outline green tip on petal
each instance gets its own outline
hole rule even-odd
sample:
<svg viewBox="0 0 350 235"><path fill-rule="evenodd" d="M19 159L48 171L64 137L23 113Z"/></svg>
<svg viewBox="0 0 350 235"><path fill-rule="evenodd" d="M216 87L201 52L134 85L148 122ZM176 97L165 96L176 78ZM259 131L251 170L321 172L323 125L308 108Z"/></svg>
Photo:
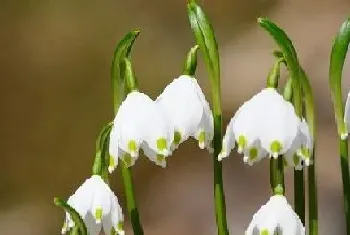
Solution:
<svg viewBox="0 0 350 235"><path fill-rule="evenodd" d="M95 215L96 223L100 223L102 219L102 208L97 208L95 211Z"/></svg>
<svg viewBox="0 0 350 235"><path fill-rule="evenodd" d="M278 141L277 140L273 141L270 145L270 149L272 153L276 153L278 154L282 149L282 144Z"/></svg>
<svg viewBox="0 0 350 235"><path fill-rule="evenodd" d="M175 131L174 134L174 144L178 145L179 144L180 144L182 137L181 133L179 131Z"/></svg>
<svg viewBox="0 0 350 235"><path fill-rule="evenodd" d="M119 221L117 225L117 231L122 231L124 226L124 225L123 221Z"/></svg>
<svg viewBox="0 0 350 235"><path fill-rule="evenodd" d="M260 231L260 235L270 235L270 234L268 230L269 229L264 229Z"/></svg>
<svg viewBox="0 0 350 235"><path fill-rule="evenodd" d="M293 159L293 161L295 166L299 164L300 160L300 157L296 154L294 154Z"/></svg>
<svg viewBox="0 0 350 235"><path fill-rule="evenodd" d="M131 152L136 152L137 150L137 146L136 141L132 140L131 139L128 143L128 150Z"/></svg>
<svg viewBox="0 0 350 235"><path fill-rule="evenodd" d="M165 160L165 156L161 154L157 154L156 158L157 160L157 162L161 163Z"/></svg>
<svg viewBox="0 0 350 235"><path fill-rule="evenodd" d="M252 161L256 160L258 153L258 149L256 148L251 148L249 151L249 159Z"/></svg>
<svg viewBox="0 0 350 235"><path fill-rule="evenodd" d="M115 161L113 157L111 155L109 158L109 167L114 167L115 165Z"/></svg>
<svg viewBox="0 0 350 235"><path fill-rule="evenodd" d="M242 153L245 148L246 148L247 142L246 138L242 135L240 135L238 139L238 152L241 153Z"/></svg>
<svg viewBox="0 0 350 235"><path fill-rule="evenodd" d="M157 149L161 151L167 149L167 142L165 138L160 138L158 139L157 140Z"/></svg>

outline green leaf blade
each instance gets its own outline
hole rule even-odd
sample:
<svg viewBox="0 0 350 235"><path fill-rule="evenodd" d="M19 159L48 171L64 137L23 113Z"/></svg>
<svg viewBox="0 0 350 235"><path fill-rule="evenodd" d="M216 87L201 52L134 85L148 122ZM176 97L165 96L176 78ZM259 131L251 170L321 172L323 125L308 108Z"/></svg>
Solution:
<svg viewBox="0 0 350 235"><path fill-rule="evenodd" d="M202 51L204 55L204 60L208 68L210 68L210 79L216 82L220 77L219 57L217 40L216 39L213 28L209 20L203 11L194 1L190 1L187 6L191 27L195 35L197 43Z"/></svg>
<svg viewBox="0 0 350 235"><path fill-rule="evenodd" d="M133 45L140 32L139 30L135 30L126 34L118 44L115 50L114 55L112 60L111 73L112 84L114 109L115 113L117 112L119 106L123 99L125 94L124 87L124 70L125 72L124 63L124 58L130 58L130 53Z"/></svg>
<svg viewBox="0 0 350 235"><path fill-rule="evenodd" d="M340 136L348 131L344 122L344 107L342 97L342 75L344 64L346 57L350 40L350 19L347 19L342 25L339 31L334 40L334 41L331 53L330 61L329 76L329 80L331 91L335 112L337 125L338 129L338 133Z"/></svg>

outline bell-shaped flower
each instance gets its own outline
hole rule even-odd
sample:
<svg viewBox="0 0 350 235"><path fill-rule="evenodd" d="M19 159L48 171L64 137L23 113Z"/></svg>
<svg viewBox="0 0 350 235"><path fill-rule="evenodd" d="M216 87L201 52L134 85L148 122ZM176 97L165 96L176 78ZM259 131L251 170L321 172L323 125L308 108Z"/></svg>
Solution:
<svg viewBox="0 0 350 235"><path fill-rule="evenodd" d="M123 159L127 166L133 166L139 155L139 148L143 149L146 156L159 165L164 166L164 158L171 154L170 147L171 143L173 142L174 132L166 117L153 100L146 95L136 91L128 94L128 95L121 105L114 120L114 124L110 134L110 139L109 152L111 156L109 166L109 171L112 172L118 163L118 158ZM162 159L161 161L157 161L157 159Z"/></svg>
<svg viewBox="0 0 350 235"><path fill-rule="evenodd" d="M198 142L200 148L202 149L206 148L212 151L211 144L213 137L213 116L209 105L202 91L195 78L185 75L183 75L178 78L173 80L164 90L163 92L156 100L157 105L163 110L168 119L172 124L175 132L174 135L174 140L172 144L172 149L176 149L178 145L186 140L190 137L194 137Z"/></svg>
<svg viewBox="0 0 350 235"><path fill-rule="evenodd" d="M223 139L223 148L218 158L220 160L228 156L234 147L233 139L237 142L238 148L238 153L244 153L244 161L250 165L259 160L267 156L276 158L280 155L286 154L292 157L288 157L287 163L295 161L289 161L296 153L302 161L309 159L312 148L312 141L308 126L304 120L302 121L296 115L293 105L287 101L273 88L266 88L246 102L239 108L235 115L231 120L227 128L226 133ZM305 161L308 165L311 162L307 160ZM292 165L298 167L295 163Z"/></svg>
<svg viewBox="0 0 350 235"><path fill-rule="evenodd" d="M285 197L281 195L275 195L270 198L268 202L259 209L255 214L244 235L275 235L279 234L288 235L305 235L305 229L298 215L294 212L292 208L288 203Z"/></svg>
<svg viewBox="0 0 350 235"><path fill-rule="evenodd" d="M69 199L67 203L77 211L83 219L88 231L89 235L96 235L100 234L102 227L106 235L111 235L113 230L120 235L124 235L123 226L123 219L124 221L122 210L115 195L99 175L94 175L85 181ZM69 214L66 214L66 220L62 229L62 234L64 234L72 228L74 224Z"/></svg>

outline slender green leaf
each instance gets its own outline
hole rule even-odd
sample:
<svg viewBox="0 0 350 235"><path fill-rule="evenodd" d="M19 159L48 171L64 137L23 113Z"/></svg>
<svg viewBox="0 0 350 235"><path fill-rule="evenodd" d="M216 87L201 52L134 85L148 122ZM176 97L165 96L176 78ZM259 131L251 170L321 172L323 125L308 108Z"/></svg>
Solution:
<svg viewBox="0 0 350 235"><path fill-rule="evenodd" d="M291 78L295 80L293 83L293 93L294 105L297 113L300 118L302 114L302 105L301 88L300 79L301 75L300 66L298 61L297 54L291 40L289 38L285 32L274 23L266 18L258 18L258 22L260 26L268 32L272 37L280 48L284 56Z"/></svg>
<svg viewBox="0 0 350 235"><path fill-rule="evenodd" d="M131 49L136 39L140 32L139 30L135 30L126 34L118 44L115 50L112 62L111 70L112 88L113 92L114 110L116 114L117 110L125 95L124 86L124 70L125 72L124 63L124 58L130 58Z"/></svg>
<svg viewBox="0 0 350 235"><path fill-rule="evenodd" d="M342 99L342 75L345 59L347 54L348 48L350 41L350 19L347 19L342 25L338 33L335 38L331 53L330 61L329 76L329 80L333 102L338 130L338 134L341 135L347 133L347 129L343 119L344 119L344 107Z"/></svg>
<svg viewBox="0 0 350 235"><path fill-rule="evenodd" d="M214 99L213 106L214 114L218 114L218 108L220 101L218 100L220 95L220 70L219 59L218 46L213 28L208 18L200 7L193 1L189 1L187 5L188 12L190 24L193 31L198 45L204 56L204 61L206 65L209 74L209 78L212 85L214 89L214 92L219 94L214 95Z"/></svg>
<svg viewBox="0 0 350 235"><path fill-rule="evenodd" d="M342 25L340 29L335 38L331 53L330 62L329 76L329 80L335 115L339 137L340 155L342 178L343 188L344 204L345 218L346 222L347 234L350 234L350 171L349 166L348 145L347 136L348 132L346 123L344 121L344 107L342 99L342 76L344 64L348 50L348 48L350 41L350 18L348 18Z"/></svg>

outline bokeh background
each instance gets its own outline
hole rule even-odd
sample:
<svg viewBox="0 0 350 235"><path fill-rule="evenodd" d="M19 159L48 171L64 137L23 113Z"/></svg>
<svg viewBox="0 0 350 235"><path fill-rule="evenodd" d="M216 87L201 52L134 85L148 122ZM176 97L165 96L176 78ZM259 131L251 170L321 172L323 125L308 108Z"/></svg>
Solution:
<svg viewBox="0 0 350 235"><path fill-rule="evenodd" d="M2 127L0 181L0 235L26 234L31 235L60 234L64 213L52 204L54 195L66 198L90 175L94 152L95 140L101 127L113 118L109 72L113 51L118 40L129 30L139 28L142 32L134 47L133 62L139 81L140 89L155 98L172 79L180 75L185 55L194 43L187 17L185 1L137 0L107 0L101 1L83 0L32 0L0 0L0 65L2 113L1 118ZM328 85L328 68L332 39L349 12L350 2L343 0L215 0L198 0L213 21L220 47L222 78L222 94L225 125L229 120L239 105L261 89L265 84L265 79L273 61L272 52L275 46L271 38L256 25L257 16L268 16L284 28L293 40L299 54L300 60L311 80L316 98L318 119L317 144L320 220L321 234L345 235L343 215L341 181L334 118ZM181 146L168 161L168 166L165 170L155 166L146 159L140 158L134 169L134 180L141 217L146 234L157 235L170 234L215 234L212 183L212 159L206 151L200 151L193 140ZM227 205L227 214L232 234L243 234L254 212L269 199L268 161L261 162L253 167L243 165L241 156L233 155L224 161L224 177ZM210 100L209 84L203 63L200 61L197 75L201 86ZM119 171L112 174L114 190L125 205ZM287 172L288 196L293 202L292 173L291 169ZM344 80L344 91L347 95L349 70L346 65ZM127 234L131 234L130 225L126 217Z"/></svg>

